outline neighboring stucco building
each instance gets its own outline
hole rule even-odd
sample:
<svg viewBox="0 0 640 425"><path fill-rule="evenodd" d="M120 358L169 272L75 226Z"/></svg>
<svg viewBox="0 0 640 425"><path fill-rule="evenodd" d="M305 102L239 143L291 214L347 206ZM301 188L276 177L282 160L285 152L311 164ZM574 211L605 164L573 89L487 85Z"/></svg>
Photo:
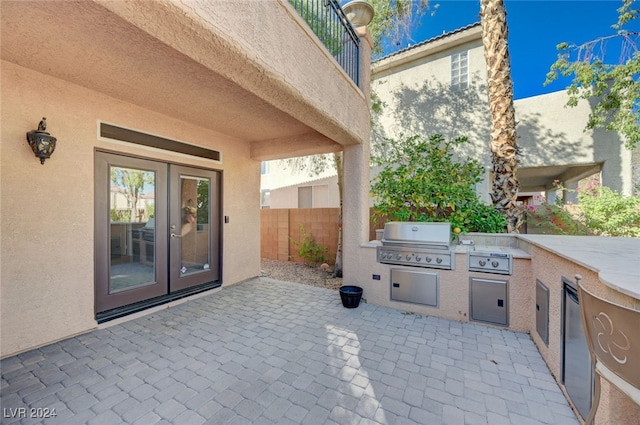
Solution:
<svg viewBox="0 0 640 425"><path fill-rule="evenodd" d="M378 136L397 137L402 133L430 135L441 134L448 138L467 136L471 143L465 147L464 154L482 161L487 171L485 180L476 187L478 193L486 202L490 202L489 189L490 152L488 146L490 138L490 120L486 87L486 65L483 53L480 24L476 23L422 42L375 61L372 65L372 90L377 94L384 106L372 135L374 145ZM632 152L623 147L623 142L617 133L601 130L584 131L591 108L588 102L583 101L573 108L565 107L568 97L565 90L528 98L515 100L518 140L522 155L517 174L521 185L520 196L525 200L538 192L546 192L549 199L554 199L553 181L558 180L568 187L574 187L580 179L599 173L603 184L625 195L633 194ZM283 191L292 197L297 186L312 186L317 184L307 176L275 177L279 166L271 163L269 180L263 180L263 189L270 188L270 208L284 208L295 203L295 198L282 203L276 201L284 199ZM329 192L338 190L335 183L328 183Z"/></svg>
<svg viewBox="0 0 640 425"><path fill-rule="evenodd" d="M367 177L370 122L368 94L371 44L364 28L356 29L361 44L359 87L345 72L286 0L211 2L203 0L87 1L1 1L2 73L1 226L1 319L3 357L87 331L101 322L196 293L230 285L260 275L260 161L318 153L344 151L348 219L344 221L345 247L367 240ZM37 128L41 118L46 117L47 131L57 138L57 149L42 166L26 142L26 133ZM131 176L139 178L140 199L120 208L123 194L136 192ZM136 217L125 220L121 209L134 208Z"/></svg>

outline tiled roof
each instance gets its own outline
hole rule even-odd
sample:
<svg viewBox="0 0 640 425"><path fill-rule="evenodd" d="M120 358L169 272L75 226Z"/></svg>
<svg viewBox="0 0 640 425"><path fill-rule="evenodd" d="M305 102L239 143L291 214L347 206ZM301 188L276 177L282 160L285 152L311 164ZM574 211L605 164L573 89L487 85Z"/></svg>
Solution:
<svg viewBox="0 0 640 425"><path fill-rule="evenodd" d="M454 35L463 31L471 29L481 25L481 22L477 22L454 30L423 41L405 48L399 50L387 55L377 59L373 63L378 62L402 53L409 51L441 39Z"/></svg>

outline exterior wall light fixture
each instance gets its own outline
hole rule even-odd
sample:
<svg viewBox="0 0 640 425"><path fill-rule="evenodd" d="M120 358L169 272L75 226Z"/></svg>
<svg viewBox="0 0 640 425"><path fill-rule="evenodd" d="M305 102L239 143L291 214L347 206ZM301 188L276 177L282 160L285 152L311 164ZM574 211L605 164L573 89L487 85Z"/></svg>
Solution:
<svg viewBox="0 0 640 425"><path fill-rule="evenodd" d="M37 130L33 130L26 133L28 143L37 158L39 158L42 165L43 165L46 159L50 158L55 149L57 139L46 132L46 118L43 117L38 126Z"/></svg>
<svg viewBox="0 0 640 425"><path fill-rule="evenodd" d="M364 0L353 0L342 6L343 10L353 27L357 27L364 26L368 25L372 20L374 16L374 9L372 5Z"/></svg>

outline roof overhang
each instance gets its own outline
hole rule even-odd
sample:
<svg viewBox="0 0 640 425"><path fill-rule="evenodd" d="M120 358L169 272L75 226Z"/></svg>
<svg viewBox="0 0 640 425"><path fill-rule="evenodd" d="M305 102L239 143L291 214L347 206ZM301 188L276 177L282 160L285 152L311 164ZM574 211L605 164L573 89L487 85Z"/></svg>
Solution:
<svg viewBox="0 0 640 425"><path fill-rule="evenodd" d="M564 184L574 182L590 176L601 171L603 164L595 163L588 164L547 166L539 167L528 167L518 168L517 173L517 177L520 184L520 192L542 192L553 187L554 179Z"/></svg>

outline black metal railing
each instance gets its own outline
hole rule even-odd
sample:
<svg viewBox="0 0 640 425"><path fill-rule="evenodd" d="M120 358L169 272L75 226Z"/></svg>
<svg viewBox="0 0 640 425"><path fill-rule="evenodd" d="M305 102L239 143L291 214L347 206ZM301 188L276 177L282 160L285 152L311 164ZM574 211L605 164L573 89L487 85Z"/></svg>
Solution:
<svg viewBox="0 0 640 425"><path fill-rule="evenodd" d="M304 20L305 20L312 30L355 83L359 86L359 39L339 4L338 0L288 0Z"/></svg>

